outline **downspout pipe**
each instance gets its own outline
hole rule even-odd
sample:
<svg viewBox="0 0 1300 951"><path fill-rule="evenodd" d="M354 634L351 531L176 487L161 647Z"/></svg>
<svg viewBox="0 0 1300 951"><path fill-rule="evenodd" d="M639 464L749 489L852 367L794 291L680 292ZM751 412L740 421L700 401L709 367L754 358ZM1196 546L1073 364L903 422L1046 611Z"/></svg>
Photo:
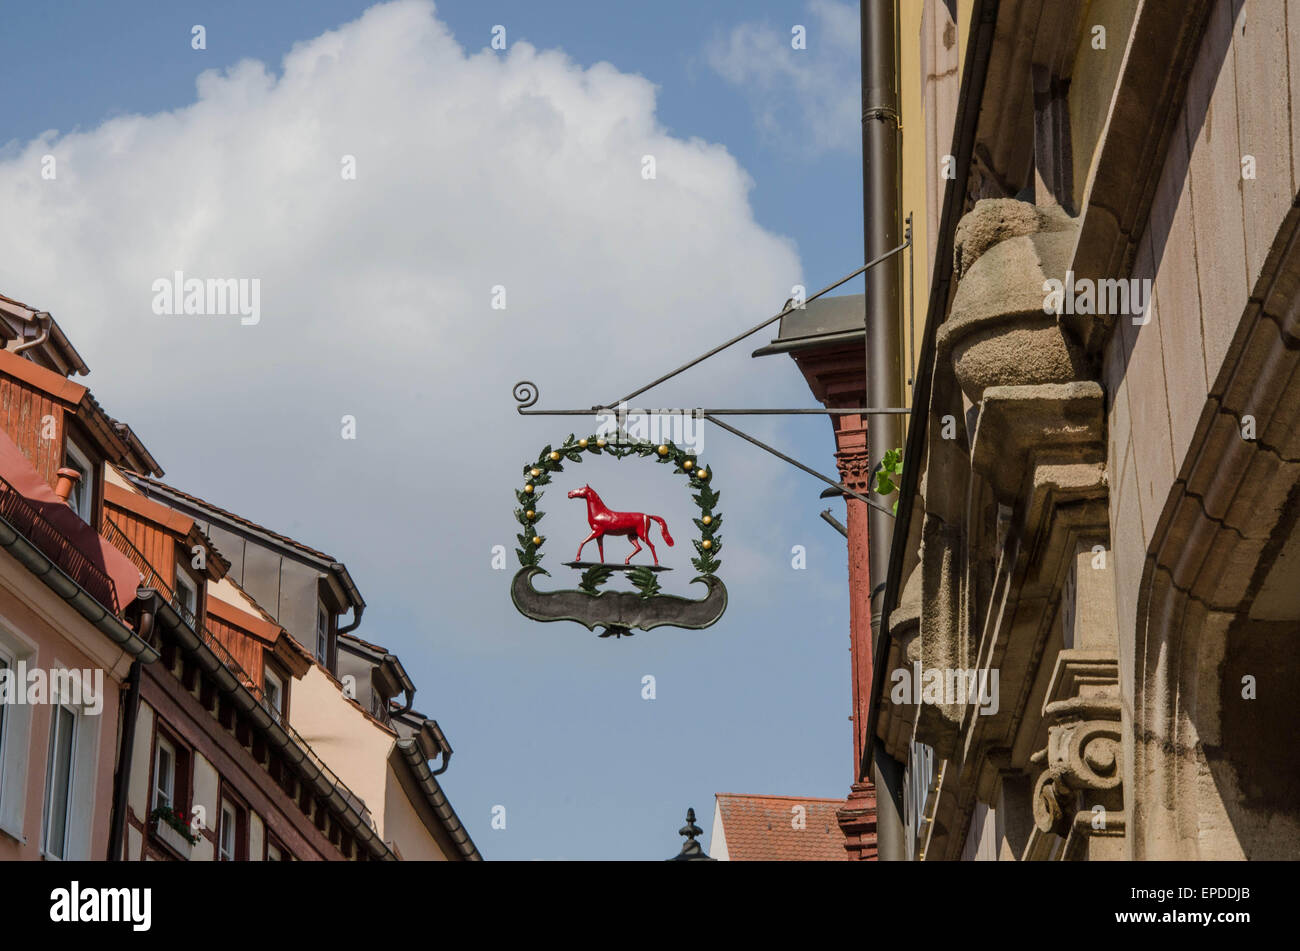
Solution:
<svg viewBox="0 0 1300 951"><path fill-rule="evenodd" d="M15 355L44 344L50 336L52 317L48 312L38 312L33 316L41 330L40 334L35 338L16 347L12 351Z"/></svg>
<svg viewBox="0 0 1300 951"><path fill-rule="evenodd" d="M864 229L864 258L869 261L902 242L901 185L901 125L898 90L898 29L897 0L860 0ZM904 406L901 318L901 259L895 258L867 272L865 300L865 363L867 406ZM901 766L873 762L872 778L877 790L877 847L880 860L905 859L902 811ZM870 595L855 591L854 597L869 596L872 645L865 647L870 655L881 635L881 616L893 528L891 515L873 508L868 512L869 579ZM892 414L872 416L868 432L868 458L873 474L887 451L903 445L901 417Z"/></svg>
<svg viewBox="0 0 1300 951"><path fill-rule="evenodd" d="M131 664L128 679L118 760L118 769L115 776L107 860L111 862L124 861L124 842L126 823L127 800L133 760L134 741L137 725L141 694L141 662L137 660Z"/></svg>
<svg viewBox="0 0 1300 951"><path fill-rule="evenodd" d="M335 562L330 565L331 569L339 579L352 603L353 611L352 620L345 626L338 628L337 633L342 634L350 633L359 628L366 604L346 568L343 564Z"/></svg>
<svg viewBox="0 0 1300 951"><path fill-rule="evenodd" d="M128 674L126 696L123 708L123 718L117 770L115 775L107 861L123 861L130 777L132 769L135 736L141 699L142 661L138 658L133 661ZM151 641L155 617L154 606L156 598L150 589L142 589L137 594L134 627L139 637L147 643Z"/></svg>

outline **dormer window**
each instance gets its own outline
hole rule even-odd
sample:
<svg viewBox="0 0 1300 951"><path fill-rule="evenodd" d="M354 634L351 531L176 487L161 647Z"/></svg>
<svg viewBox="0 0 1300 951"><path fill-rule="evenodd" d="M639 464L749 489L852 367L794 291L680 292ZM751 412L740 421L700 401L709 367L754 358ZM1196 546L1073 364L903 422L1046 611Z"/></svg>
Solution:
<svg viewBox="0 0 1300 951"><path fill-rule="evenodd" d="M280 677L268 668L264 673L263 698L265 705L268 710L277 721L282 718L284 707L284 685Z"/></svg>
<svg viewBox="0 0 1300 951"><path fill-rule="evenodd" d="M328 666L329 622L329 615L323 605L318 605L318 616L316 640L316 658L323 665Z"/></svg>
<svg viewBox="0 0 1300 951"><path fill-rule="evenodd" d="M83 521L92 524L95 481L95 471L85 453L69 438L66 444L65 466L78 472L80 476L72 486L68 499L69 505Z"/></svg>
<svg viewBox="0 0 1300 951"><path fill-rule="evenodd" d="M174 605L181 612L183 619L193 627L196 623L198 597L196 584L179 562L176 567L176 582L174 594Z"/></svg>

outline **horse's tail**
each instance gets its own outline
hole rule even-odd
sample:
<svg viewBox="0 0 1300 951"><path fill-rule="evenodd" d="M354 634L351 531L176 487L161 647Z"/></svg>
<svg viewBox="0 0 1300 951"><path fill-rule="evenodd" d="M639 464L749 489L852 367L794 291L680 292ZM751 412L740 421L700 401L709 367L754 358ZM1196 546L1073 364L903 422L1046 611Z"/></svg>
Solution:
<svg viewBox="0 0 1300 951"><path fill-rule="evenodd" d="M674 541L669 533L667 525L663 518L653 515L649 515L648 517L659 524L665 543L670 547L674 545Z"/></svg>

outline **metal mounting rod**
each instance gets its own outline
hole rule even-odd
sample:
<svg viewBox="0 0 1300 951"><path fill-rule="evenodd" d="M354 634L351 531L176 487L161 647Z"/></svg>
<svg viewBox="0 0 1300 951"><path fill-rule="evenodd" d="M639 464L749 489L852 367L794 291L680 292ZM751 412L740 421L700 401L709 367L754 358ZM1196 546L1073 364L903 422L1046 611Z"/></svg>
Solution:
<svg viewBox="0 0 1300 951"><path fill-rule="evenodd" d="M847 528L833 516L830 509L826 509L820 513L820 517L829 524L842 535L847 538L848 534Z"/></svg>
<svg viewBox="0 0 1300 951"><path fill-rule="evenodd" d="M624 403L728 348L801 307L791 307L787 300L787 306L779 313L769 318L698 357L642 387L635 390L613 404L607 404L593 409L607 409L618 403ZM836 288L909 247L911 240L909 235L903 243L873 259L840 279L804 299L803 304L810 302Z"/></svg>
<svg viewBox="0 0 1300 951"><path fill-rule="evenodd" d="M580 409L526 409L537 401L534 396L529 403L522 400L516 411L522 416L588 416L617 413L623 416L669 415L684 414L699 416L778 415L910 415L910 408L895 407L887 408L858 407L852 408L722 408L629 408L620 410L616 407ZM536 391L536 385L526 381L516 385L516 393L527 392L531 398ZM520 390L519 387L532 387L532 390Z"/></svg>
<svg viewBox="0 0 1300 951"><path fill-rule="evenodd" d="M743 439L811 475L878 510L894 518L894 514L890 509L870 498L822 474L750 435L741 431L718 419L707 415L704 417L721 428Z"/></svg>

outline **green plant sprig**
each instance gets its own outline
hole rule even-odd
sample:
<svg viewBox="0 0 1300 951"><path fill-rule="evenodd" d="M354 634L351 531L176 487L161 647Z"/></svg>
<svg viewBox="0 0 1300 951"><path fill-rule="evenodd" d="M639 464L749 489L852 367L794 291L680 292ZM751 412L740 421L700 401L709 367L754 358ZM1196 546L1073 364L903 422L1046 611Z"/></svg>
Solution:
<svg viewBox="0 0 1300 951"><path fill-rule="evenodd" d="M887 496L896 492L899 488L903 471L903 449L889 449L884 455L879 468L876 473L876 481L873 491L880 495ZM896 516L898 500L893 501L893 511Z"/></svg>

